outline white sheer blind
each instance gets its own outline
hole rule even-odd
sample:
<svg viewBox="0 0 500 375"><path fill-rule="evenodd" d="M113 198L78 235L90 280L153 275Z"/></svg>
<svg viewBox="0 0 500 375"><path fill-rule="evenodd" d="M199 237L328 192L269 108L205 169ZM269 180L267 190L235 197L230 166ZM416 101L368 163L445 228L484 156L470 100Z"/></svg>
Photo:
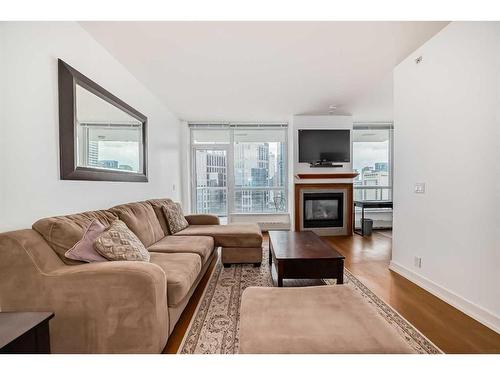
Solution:
<svg viewBox="0 0 500 375"><path fill-rule="evenodd" d="M244 124L190 124L192 141L193 144L226 144L230 142L230 132L233 132L233 139L235 143L254 142L286 142L287 132L287 124L254 124L246 123Z"/></svg>

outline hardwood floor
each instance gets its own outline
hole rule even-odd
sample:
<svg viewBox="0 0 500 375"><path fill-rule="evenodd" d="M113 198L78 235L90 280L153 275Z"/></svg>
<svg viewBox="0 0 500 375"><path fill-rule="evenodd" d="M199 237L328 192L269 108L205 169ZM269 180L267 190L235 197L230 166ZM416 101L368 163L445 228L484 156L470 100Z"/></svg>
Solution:
<svg viewBox="0 0 500 375"><path fill-rule="evenodd" d="M376 294L390 305L446 353L500 353L500 335L478 322L396 273L388 269L391 254L392 240L390 231L375 231L371 237L362 237L358 235L346 237L325 237L334 247L346 257L345 266L360 280Z"/></svg>
<svg viewBox="0 0 500 375"><path fill-rule="evenodd" d="M392 240L390 231L375 231L371 237L362 237L358 235L342 237L323 237L346 257L345 266L359 279L375 293L389 304L446 353L500 353L500 335L483 325L404 278L388 269L391 254ZM164 353L176 353L205 288L215 263L213 263L198 287L176 326L165 348ZM266 235L264 246L268 247L268 239Z"/></svg>

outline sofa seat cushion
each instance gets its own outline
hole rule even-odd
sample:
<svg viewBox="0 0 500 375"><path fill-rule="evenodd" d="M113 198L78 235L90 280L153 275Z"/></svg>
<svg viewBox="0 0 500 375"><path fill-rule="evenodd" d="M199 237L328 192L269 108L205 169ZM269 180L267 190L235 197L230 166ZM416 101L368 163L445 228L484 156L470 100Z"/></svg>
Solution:
<svg viewBox="0 0 500 375"><path fill-rule="evenodd" d="M191 289L201 271L201 258L198 254L190 253L158 253L152 252L150 255L150 262L157 265L163 269L167 278L167 298L168 306L171 307L176 305L181 302Z"/></svg>
<svg viewBox="0 0 500 375"><path fill-rule="evenodd" d="M215 246L230 247L262 247L262 234L258 224L229 224L227 225L191 225L185 229L175 234L175 236L210 236L214 238Z"/></svg>
<svg viewBox="0 0 500 375"><path fill-rule="evenodd" d="M66 264L81 264L82 262L66 258L65 253L83 238L84 233L92 222L96 220L108 228L118 217L111 212L104 210L99 211L92 211L69 215L52 217L41 219L35 222L32 226L46 241L50 246Z"/></svg>
<svg viewBox="0 0 500 375"><path fill-rule="evenodd" d="M164 237L163 230L157 218L154 210L150 203L146 202L134 202L113 207L109 210L117 215L127 226L141 241L145 247L147 247L155 243Z"/></svg>
<svg viewBox="0 0 500 375"><path fill-rule="evenodd" d="M214 249L214 241L212 237L204 236L167 236L156 243L147 248L149 252L169 253L194 253L200 255L203 265L211 255Z"/></svg>

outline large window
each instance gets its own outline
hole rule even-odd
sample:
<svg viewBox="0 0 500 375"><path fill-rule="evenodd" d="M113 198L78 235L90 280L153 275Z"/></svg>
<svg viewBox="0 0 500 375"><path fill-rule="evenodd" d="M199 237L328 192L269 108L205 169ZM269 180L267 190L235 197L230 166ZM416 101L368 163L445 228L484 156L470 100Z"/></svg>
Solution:
<svg viewBox="0 0 500 375"><path fill-rule="evenodd" d="M375 125L355 125L353 132L353 167L355 171L359 173L354 182L354 200L392 200L392 125Z"/></svg>
<svg viewBox="0 0 500 375"><path fill-rule="evenodd" d="M228 125L224 126L204 125L191 125L191 133L193 181L192 201L194 210L198 213L210 213L224 216L230 213L281 213L287 211L286 146L287 131L285 125L250 125Z"/></svg>

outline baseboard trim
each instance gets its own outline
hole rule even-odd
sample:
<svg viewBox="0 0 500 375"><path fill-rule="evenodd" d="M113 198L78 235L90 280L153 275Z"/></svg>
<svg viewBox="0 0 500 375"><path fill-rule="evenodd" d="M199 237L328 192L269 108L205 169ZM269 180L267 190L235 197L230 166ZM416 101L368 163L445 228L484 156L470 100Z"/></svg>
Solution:
<svg viewBox="0 0 500 375"><path fill-rule="evenodd" d="M441 299L484 325L498 333L500 333L500 317L491 312L439 285L425 277L422 276L396 262L391 261L389 265L389 269L395 272L421 287L430 293Z"/></svg>

